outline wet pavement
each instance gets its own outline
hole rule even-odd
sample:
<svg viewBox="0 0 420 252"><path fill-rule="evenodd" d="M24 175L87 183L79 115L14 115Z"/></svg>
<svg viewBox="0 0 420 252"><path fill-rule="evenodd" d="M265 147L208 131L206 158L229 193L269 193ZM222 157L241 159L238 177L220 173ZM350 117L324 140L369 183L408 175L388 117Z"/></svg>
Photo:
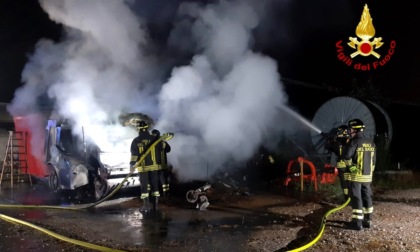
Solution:
<svg viewBox="0 0 420 252"><path fill-rule="evenodd" d="M91 209L79 210L0 208L0 213L30 222L71 238L110 248L126 251L184 251L218 251L288 251L308 244L318 232L323 215L337 205L318 198L317 194L294 191L275 193L270 192L246 193L240 194L215 186L215 193L209 195L210 206L207 211L198 211L193 204L188 203L185 194L188 189L195 189L197 185L188 185L178 189L179 194L173 196L171 201L161 203L157 213L142 214L139 210L140 204L136 191L120 191L115 196ZM369 231L356 232L345 227L351 213L351 206L331 215L321 241L314 243L308 251L349 251L355 247L349 240L355 241L362 251L417 251L418 245L418 222L412 222L418 215L418 189L377 193L376 198L380 201L375 201L375 208L379 210L375 220L376 225ZM46 252L50 251L75 252L94 251L83 247L63 242L25 226L14 225L0 219L0 251L25 251ZM63 207L74 204L69 197L58 197L48 192L44 186L37 184L30 188L2 189L0 197L0 204L39 204L54 203ZM365 239L359 240L361 233Z"/></svg>
<svg viewBox="0 0 420 252"><path fill-rule="evenodd" d="M118 192L110 199L94 207L82 211L47 209L22 209L18 208L12 209L0 208L0 213L41 225L54 226L66 225L65 232L74 232L73 236L81 239L85 237L89 240L96 236L100 243L107 243L116 241L120 244L113 244L118 248L127 248L132 251L142 248L153 250L161 250L165 247L169 249L183 247L189 251L194 251L196 247L201 251L220 251L221 245L224 251L245 251L244 240L249 239L250 233L267 225L283 223L287 220L278 215L271 214L261 209L257 211L239 207L231 207L220 205L213 205L211 199L209 208L204 211L197 210L194 204L188 203L182 193L174 197L172 201L163 202L159 204L159 211L145 214L139 211L140 202L137 197L138 191L125 189ZM0 204L49 205L63 207L77 205L72 197L64 194L57 195L49 191L45 183L39 182L31 186L25 185L11 189L1 189ZM24 247L31 247L36 245L28 244ZM229 242L225 243L227 236ZM46 251L44 247L41 251Z"/></svg>

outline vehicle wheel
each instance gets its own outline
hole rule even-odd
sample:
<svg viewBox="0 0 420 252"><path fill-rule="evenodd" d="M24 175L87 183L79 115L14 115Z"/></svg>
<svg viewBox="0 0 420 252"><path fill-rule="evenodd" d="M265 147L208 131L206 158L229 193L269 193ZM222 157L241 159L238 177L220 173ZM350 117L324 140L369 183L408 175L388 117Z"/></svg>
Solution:
<svg viewBox="0 0 420 252"><path fill-rule="evenodd" d="M105 195L107 191L107 183L103 180L98 177L95 177L94 182L94 188L95 200L98 200L105 196Z"/></svg>
<svg viewBox="0 0 420 252"><path fill-rule="evenodd" d="M57 192L59 188L59 185L58 176L55 170L53 169L52 168L49 176L49 186L50 190L54 191L52 192Z"/></svg>
<svg viewBox="0 0 420 252"><path fill-rule="evenodd" d="M198 199L198 195L199 196L197 192L194 190L189 190L186 195L186 197L187 201L191 203L195 203Z"/></svg>

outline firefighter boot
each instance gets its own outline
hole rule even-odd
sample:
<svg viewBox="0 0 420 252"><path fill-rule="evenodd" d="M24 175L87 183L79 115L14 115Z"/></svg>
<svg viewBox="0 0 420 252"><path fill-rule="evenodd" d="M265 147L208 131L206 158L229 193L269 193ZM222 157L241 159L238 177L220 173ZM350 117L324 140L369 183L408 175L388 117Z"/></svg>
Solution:
<svg viewBox="0 0 420 252"><path fill-rule="evenodd" d="M163 191L163 199L167 200L168 199L169 195L167 191Z"/></svg>
<svg viewBox="0 0 420 252"><path fill-rule="evenodd" d="M355 219L351 219L353 220L350 223L350 229L358 231L362 230L362 220Z"/></svg>
<svg viewBox="0 0 420 252"><path fill-rule="evenodd" d="M145 213L150 212L149 198L144 198L143 200L143 204L141 208L140 207L140 212L144 212Z"/></svg>
<svg viewBox="0 0 420 252"><path fill-rule="evenodd" d="M371 219L371 214L365 214L364 217L364 221L363 219L362 226L365 228L371 228L372 224Z"/></svg>
<svg viewBox="0 0 420 252"><path fill-rule="evenodd" d="M157 212L158 207L158 203L159 197L155 196L153 200L153 211L156 212Z"/></svg>

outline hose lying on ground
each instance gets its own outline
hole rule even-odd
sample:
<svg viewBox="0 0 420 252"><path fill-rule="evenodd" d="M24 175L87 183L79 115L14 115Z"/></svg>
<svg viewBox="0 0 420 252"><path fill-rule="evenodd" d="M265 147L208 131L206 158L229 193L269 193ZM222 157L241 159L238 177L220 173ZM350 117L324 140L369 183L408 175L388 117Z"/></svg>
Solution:
<svg viewBox="0 0 420 252"><path fill-rule="evenodd" d="M10 222L16 224L21 224L35 229L45 233L55 238L71 243L78 245L95 250L102 251L111 252L115 252L124 251L122 250L114 249L85 242L66 237L53 232L44 228L35 225L28 222L17 219L14 218L6 215L0 214L0 219L2 219Z"/></svg>
<svg viewBox="0 0 420 252"><path fill-rule="evenodd" d="M350 198L348 198L346 202L339 206L330 210L323 216L321 226L319 230L318 234L312 241L305 245L301 247L291 250L287 251L289 252L293 252L302 251L306 249L307 249L313 245L321 238L324 231L327 220L327 217L332 213L338 211L342 209L348 205L350 201Z"/></svg>
<svg viewBox="0 0 420 252"><path fill-rule="evenodd" d="M63 236L43 228L22 220L16 219L12 217L6 215L0 214L0 219L13 223L17 224L21 224L35 229L45 233L51 236L64 241L96 250L101 251L113 252L124 251L105 247L77 240ZM51 209L74 210L80 210L90 208L95 206L103 202L113 196L117 192L133 173L131 170L130 172L118 186L110 193L107 196L100 200L91 204L74 206L62 207L58 206L38 205L18 205L12 204L6 205L0 204L0 208L46 208ZM145 158L157 144L163 140L168 140L172 138L174 134L168 133L163 135L152 144L136 163L135 166L136 168Z"/></svg>

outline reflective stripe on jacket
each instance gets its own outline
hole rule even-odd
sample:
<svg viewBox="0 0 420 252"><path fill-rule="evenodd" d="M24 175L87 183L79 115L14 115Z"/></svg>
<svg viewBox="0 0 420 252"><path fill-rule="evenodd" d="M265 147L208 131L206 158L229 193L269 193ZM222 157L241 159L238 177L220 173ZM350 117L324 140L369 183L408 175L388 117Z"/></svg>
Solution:
<svg viewBox="0 0 420 252"><path fill-rule="evenodd" d="M372 180L373 172L375 168L376 160L376 146L373 139L367 138L363 135L363 132L358 132L356 136L352 140L350 145L344 158L348 166L356 166L357 170L353 173L351 173L348 179L351 181L360 182L371 182Z"/></svg>

